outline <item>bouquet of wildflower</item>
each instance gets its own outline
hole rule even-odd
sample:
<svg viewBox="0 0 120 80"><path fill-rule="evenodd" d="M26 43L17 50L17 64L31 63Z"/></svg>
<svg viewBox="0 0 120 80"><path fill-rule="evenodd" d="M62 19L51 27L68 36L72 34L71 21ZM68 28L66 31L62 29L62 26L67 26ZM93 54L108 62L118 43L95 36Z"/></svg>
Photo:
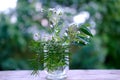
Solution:
<svg viewBox="0 0 120 80"><path fill-rule="evenodd" d="M37 54L35 60L34 58L32 64L37 64L34 67L34 72L36 73L39 69L40 59L40 55L44 53L44 57L42 61L46 64L43 65L45 66L43 67L47 69L47 71L51 72L57 69L59 68L57 67L69 65L69 59L68 55L69 57L71 52L70 49L70 48L72 45L81 46L87 44L89 42L90 38L92 35L89 29L89 25L85 24L83 25L79 25L72 23L74 24L68 25L66 26L64 22L66 21L63 18L63 12L60 8L59 10L55 9L44 9L46 10L42 10L43 15L45 13L48 20L50 35L45 35L44 37L40 37L41 34L36 34L35 37L40 38L35 41L36 40L32 40L31 45L30 45L32 50L36 52Z"/></svg>

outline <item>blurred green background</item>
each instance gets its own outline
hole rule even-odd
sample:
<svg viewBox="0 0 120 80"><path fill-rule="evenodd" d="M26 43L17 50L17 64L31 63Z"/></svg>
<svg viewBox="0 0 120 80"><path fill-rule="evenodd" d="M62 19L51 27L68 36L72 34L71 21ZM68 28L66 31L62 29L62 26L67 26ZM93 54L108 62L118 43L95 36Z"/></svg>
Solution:
<svg viewBox="0 0 120 80"><path fill-rule="evenodd" d="M30 65L29 59L33 58L34 54L29 50L28 45L29 42L31 38L31 34L39 31L40 30L46 30L47 32L47 20L41 15L40 14L40 9L45 7L46 8L50 8L59 7L65 9L66 13L66 14L71 15L74 17L65 17L66 21L67 25L68 24L76 19L74 16L75 16L81 13L82 12L88 12L86 13L90 15L89 16L86 21L81 24L87 23L86 22L91 24L91 30L94 35L94 36L91 43L86 46L82 48L77 52L72 54L72 56L70 66L71 69L120 69L120 18L120 0L17 0L15 9L10 9L9 11L5 12L0 12L0 70L8 70L29 69L33 69ZM77 18L78 23L81 18Z"/></svg>

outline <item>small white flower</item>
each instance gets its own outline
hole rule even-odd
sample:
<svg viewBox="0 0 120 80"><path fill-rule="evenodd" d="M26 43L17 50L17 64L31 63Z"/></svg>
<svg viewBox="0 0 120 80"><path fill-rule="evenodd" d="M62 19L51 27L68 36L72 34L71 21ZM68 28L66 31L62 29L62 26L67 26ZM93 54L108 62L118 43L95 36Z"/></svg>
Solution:
<svg viewBox="0 0 120 80"><path fill-rule="evenodd" d="M62 15L63 13L63 9L60 8L56 10L56 14L58 15Z"/></svg>
<svg viewBox="0 0 120 80"><path fill-rule="evenodd" d="M65 32L64 35L67 36L69 35Z"/></svg>
<svg viewBox="0 0 120 80"><path fill-rule="evenodd" d="M42 39L46 41L53 39L52 38L52 36L47 34L43 35Z"/></svg>
<svg viewBox="0 0 120 80"><path fill-rule="evenodd" d="M35 33L33 36L33 38L36 42L37 41L41 38L40 37L39 33Z"/></svg>
<svg viewBox="0 0 120 80"><path fill-rule="evenodd" d="M45 10L42 8L41 7L40 12L43 12Z"/></svg>
<svg viewBox="0 0 120 80"><path fill-rule="evenodd" d="M49 11L55 12L55 8L49 8Z"/></svg>
<svg viewBox="0 0 120 80"><path fill-rule="evenodd" d="M49 26L52 28L55 26L51 25Z"/></svg>
<svg viewBox="0 0 120 80"><path fill-rule="evenodd" d="M77 26L75 27L79 26L75 23L72 23L68 26L72 26L74 27Z"/></svg>

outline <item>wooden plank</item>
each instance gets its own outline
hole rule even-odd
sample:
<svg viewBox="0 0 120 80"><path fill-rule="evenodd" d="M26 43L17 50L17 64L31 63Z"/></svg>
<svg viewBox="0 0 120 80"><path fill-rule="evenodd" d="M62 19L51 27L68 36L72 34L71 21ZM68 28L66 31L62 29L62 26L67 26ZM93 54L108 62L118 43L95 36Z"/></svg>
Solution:
<svg viewBox="0 0 120 80"><path fill-rule="evenodd" d="M120 70L69 70L67 75L68 75L67 79L65 80L120 80ZM18 71L0 71L0 80L46 80L45 77L45 73L44 71L40 71L39 75L35 76L31 75L31 72L33 71L27 70L22 70Z"/></svg>

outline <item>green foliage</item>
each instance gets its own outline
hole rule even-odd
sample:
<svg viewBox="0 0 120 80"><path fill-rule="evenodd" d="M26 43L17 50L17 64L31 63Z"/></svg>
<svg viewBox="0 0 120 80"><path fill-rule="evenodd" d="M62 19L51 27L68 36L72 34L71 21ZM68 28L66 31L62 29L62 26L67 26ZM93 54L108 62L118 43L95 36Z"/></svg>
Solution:
<svg viewBox="0 0 120 80"><path fill-rule="evenodd" d="M119 24L120 18L120 4L120 0L40 0L42 3L44 8L45 7L54 7L59 4L59 5L68 7L73 8L79 13L81 11L87 11L90 13L90 17L88 21L91 20L96 23L96 30L97 34L96 34L94 42L83 48L79 48L75 46L71 46L71 50L73 54L75 49L79 49L78 53L74 54L71 60L71 68L83 68L87 69L91 68L120 68L120 62L119 64L120 56L120 48L119 50L120 44L120 22ZM27 43L29 43L30 36L28 35L27 31L29 27L33 26L37 26L39 30L43 30L43 29L49 32L49 33L53 31L54 27L50 32L48 27L43 27L40 22L41 18L45 18L46 13L41 15L38 11L37 13L35 9L35 4L37 0L18 0L16 10L15 10L9 14L6 14L0 13L0 70L13 69L30 69L30 68L26 59L30 59L31 57L35 59L35 55L30 53L28 48L27 50ZM76 41L72 43L81 46L88 42L88 38L85 38L83 34L81 35L75 36L78 41L79 39L79 43ZM17 17L17 21L15 24L11 23L10 19L12 15L18 16ZM89 31L86 31L86 29L82 31L86 33L90 36ZM64 36L65 37L63 41L70 42L65 39L68 39ZM42 65L42 61L40 61L40 65ZM43 69L40 66L39 69ZM67 14L70 16L69 12ZM83 25L79 26L82 27L82 26ZM58 34L59 33L55 34L58 35ZM12 65L12 66L9 65L13 64ZM71 36L73 35L72 33ZM95 46L98 45L97 47ZM35 53L37 52L32 52Z"/></svg>
<svg viewBox="0 0 120 80"><path fill-rule="evenodd" d="M9 16L2 14L0 14L0 55L1 53L0 58L0 67L1 65L0 69L19 69L21 65L22 66L23 64L25 65L26 65L26 61L25 63L24 61L22 65L21 62L23 61L19 59L15 61L15 59L13 55L16 55L17 52L19 54L16 56L20 56L20 52L21 54L25 51L26 47L26 39L25 41L24 37L20 31L18 27L10 22ZM27 66L25 67L24 65L24 68L30 68ZM13 64L10 68L9 63L10 65Z"/></svg>
<svg viewBox="0 0 120 80"><path fill-rule="evenodd" d="M84 33L90 36L93 36L88 28L84 27L81 27L80 30Z"/></svg>
<svg viewBox="0 0 120 80"><path fill-rule="evenodd" d="M31 51L32 52L33 52L35 56L31 59L29 60L31 67L35 70L31 73L33 74L38 73L38 70L42 68L43 64L42 66L43 62L43 57L44 53L43 55L44 51L44 46L43 48L44 44L42 42L38 41L31 40L29 44L29 48Z"/></svg>
<svg viewBox="0 0 120 80"><path fill-rule="evenodd" d="M71 63L70 68L73 69L97 69L102 68L103 69L107 67L102 64L105 62L105 58L107 54L106 55L107 50L101 47L102 45L102 40L101 42L100 38L96 37L98 38L95 37L93 38L92 39L91 43L85 46L78 50L79 51L74 54L73 55L71 59L72 59L70 65Z"/></svg>
<svg viewBox="0 0 120 80"><path fill-rule="evenodd" d="M21 2L21 0L18 0L17 5L17 6L16 10L14 10L9 13L5 14L0 12L0 55L1 53L0 58L0 70L6 70L10 69L14 70L19 69L31 69L29 65L27 60L31 57L29 52L28 48L27 47L27 42L29 42L30 37L27 32L27 28L35 23L36 22L32 21L32 17L34 12L33 5L28 3L28 0ZM13 23L11 22L11 18L14 16L18 17L17 18L17 22ZM29 54L27 54L25 53L29 53Z"/></svg>
<svg viewBox="0 0 120 80"><path fill-rule="evenodd" d="M68 55L69 57L69 52L66 52L67 47L68 48L66 44L66 46L62 44L64 43L62 42L57 41L59 42L57 42L53 40L50 41L49 40L46 44L45 42L44 56L44 62L45 64L44 69L45 67L48 71L52 71L58 68L59 67L63 66L68 65L69 59Z"/></svg>
<svg viewBox="0 0 120 80"><path fill-rule="evenodd" d="M30 44L30 49L31 49L35 52L36 52L38 57L34 57L36 58L32 61L32 65L33 65L35 69L33 73L33 74L38 72L36 71L39 70L40 58L40 54L44 53L44 59L41 61L44 61L44 68L48 70L50 72L54 70L58 69L58 67L64 66L68 65L69 59L69 55L70 55L69 51L70 47L71 43L73 45L82 46L79 44L84 44L84 45L88 43L88 42L86 43L85 39L89 40L91 38L86 38L92 36L91 32L88 29L88 27L84 28L85 26L84 24L84 27L79 27L75 24L73 24L69 26L68 25L68 30L65 30L67 31L62 34L66 33L66 35L60 36L60 32L62 31L62 28L64 24L64 21L60 21L62 20L61 17L62 19L62 14L61 12L59 13L58 14L57 9L49 9L45 10L47 9L43 10L43 14L44 12L46 13L47 11L47 15L46 15L49 21L49 25L51 25L54 27L50 27L50 32L52 29L52 39L47 40L47 41L43 39L42 41L41 37L38 41L32 41ZM68 51L66 51L67 49ZM62 24L59 24L60 23Z"/></svg>
<svg viewBox="0 0 120 80"><path fill-rule="evenodd" d="M103 13L103 17L104 16L102 20L103 22L100 24L105 28L103 29L99 24L98 30L99 28L99 32L98 34L103 37L100 38L105 42L103 43L108 50L108 54L106 60L105 64L106 63L108 68L120 68L119 58L120 56L120 48L119 50L120 44L120 36L119 38L120 34L120 27L119 20L120 22L120 17L119 13L120 15L120 9L119 11L120 5L119 6L120 2L119 0L113 1L115 0L109 0L111 1L107 2L107 4L103 6L106 8L106 13ZM103 24L105 25L102 25Z"/></svg>

